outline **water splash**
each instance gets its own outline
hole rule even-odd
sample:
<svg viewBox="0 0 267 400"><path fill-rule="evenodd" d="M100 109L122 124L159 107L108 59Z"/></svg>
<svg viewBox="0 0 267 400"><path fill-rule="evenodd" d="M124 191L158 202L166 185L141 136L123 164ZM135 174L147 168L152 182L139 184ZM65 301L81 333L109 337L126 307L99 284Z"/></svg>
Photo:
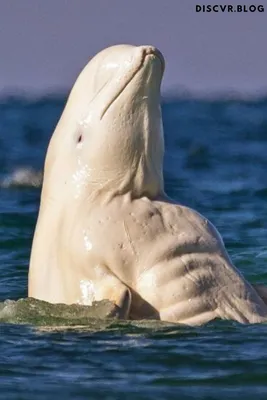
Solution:
<svg viewBox="0 0 267 400"><path fill-rule="evenodd" d="M37 188L41 187L43 179L43 175L42 171L34 170L33 168L29 167L23 167L15 170L1 180L0 181L0 187L4 188L21 187L33 187Z"/></svg>

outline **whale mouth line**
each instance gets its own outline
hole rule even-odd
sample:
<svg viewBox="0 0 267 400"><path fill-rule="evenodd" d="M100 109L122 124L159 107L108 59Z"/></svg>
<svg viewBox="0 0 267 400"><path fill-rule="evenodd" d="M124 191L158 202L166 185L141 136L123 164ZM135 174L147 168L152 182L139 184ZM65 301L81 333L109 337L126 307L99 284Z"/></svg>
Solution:
<svg viewBox="0 0 267 400"><path fill-rule="evenodd" d="M110 107L116 100L126 88L128 85L134 78L141 69L143 66L147 57L152 57L159 60L161 65L162 73L163 76L165 65L164 59L160 52L153 49L152 51L152 49L148 52L143 52L143 53L140 64L138 65L136 69L124 83L122 86L115 94L107 104L104 108L100 116L100 120L102 120L104 116Z"/></svg>
<svg viewBox="0 0 267 400"><path fill-rule="evenodd" d="M151 49L150 51L145 53L144 56L143 62L144 62L146 57L148 56L152 56L154 58L159 60L161 65L162 72L162 76L163 75L165 68L165 61L163 55L156 49Z"/></svg>

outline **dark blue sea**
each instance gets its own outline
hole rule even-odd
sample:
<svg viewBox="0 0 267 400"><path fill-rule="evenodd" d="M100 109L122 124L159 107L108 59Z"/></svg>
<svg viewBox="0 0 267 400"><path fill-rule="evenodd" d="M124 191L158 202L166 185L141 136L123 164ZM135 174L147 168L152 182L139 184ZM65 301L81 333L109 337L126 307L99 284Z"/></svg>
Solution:
<svg viewBox="0 0 267 400"><path fill-rule="evenodd" d="M70 329L66 326L57 329L41 328L32 324L0 323L0 400L88 399L210 399L267 399L267 325L243 325L229 321L216 321L202 327L167 326L149 322L140 323L115 321L105 324ZM164 171L166 192L174 199L199 211L211 220L217 227L235 264L251 282L267 283L267 98L253 99L200 99L172 97L163 99L163 114L166 148ZM8 97L0 99L0 182L10 178L17 168L30 167L37 171L42 170L45 154L49 139L64 107L65 96L31 100L20 97ZM10 299L16 300L27 297L27 276L31 244L39 206L40 188L28 187L1 187L0 192L0 302Z"/></svg>

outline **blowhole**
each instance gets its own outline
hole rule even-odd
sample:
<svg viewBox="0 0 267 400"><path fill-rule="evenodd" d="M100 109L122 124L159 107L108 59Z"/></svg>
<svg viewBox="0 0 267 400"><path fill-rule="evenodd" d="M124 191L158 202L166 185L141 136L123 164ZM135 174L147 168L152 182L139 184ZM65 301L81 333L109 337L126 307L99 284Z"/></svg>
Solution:
<svg viewBox="0 0 267 400"><path fill-rule="evenodd" d="M83 136L82 138L82 134L80 134L78 138L77 144L78 142L78 144L82 142Z"/></svg>

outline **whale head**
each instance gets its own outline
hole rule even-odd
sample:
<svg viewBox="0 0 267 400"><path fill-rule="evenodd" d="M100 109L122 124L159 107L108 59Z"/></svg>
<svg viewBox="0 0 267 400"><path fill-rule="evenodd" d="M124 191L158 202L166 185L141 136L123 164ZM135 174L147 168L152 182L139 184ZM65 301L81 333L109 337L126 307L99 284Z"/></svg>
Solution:
<svg viewBox="0 0 267 400"><path fill-rule="evenodd" d="M55 192L69 199L96 196L105 194L110 197L127 193L134 197L146 196L154 198L164 192L162 167L163 161L164 145L160 101L160 88L164 70L164 60L162 54L155 47L147 46L117 45L104 50L93 57L82 71L73 87L62 115L51 139L47 153L45 165L43 192L53 196Z"/></svg>

